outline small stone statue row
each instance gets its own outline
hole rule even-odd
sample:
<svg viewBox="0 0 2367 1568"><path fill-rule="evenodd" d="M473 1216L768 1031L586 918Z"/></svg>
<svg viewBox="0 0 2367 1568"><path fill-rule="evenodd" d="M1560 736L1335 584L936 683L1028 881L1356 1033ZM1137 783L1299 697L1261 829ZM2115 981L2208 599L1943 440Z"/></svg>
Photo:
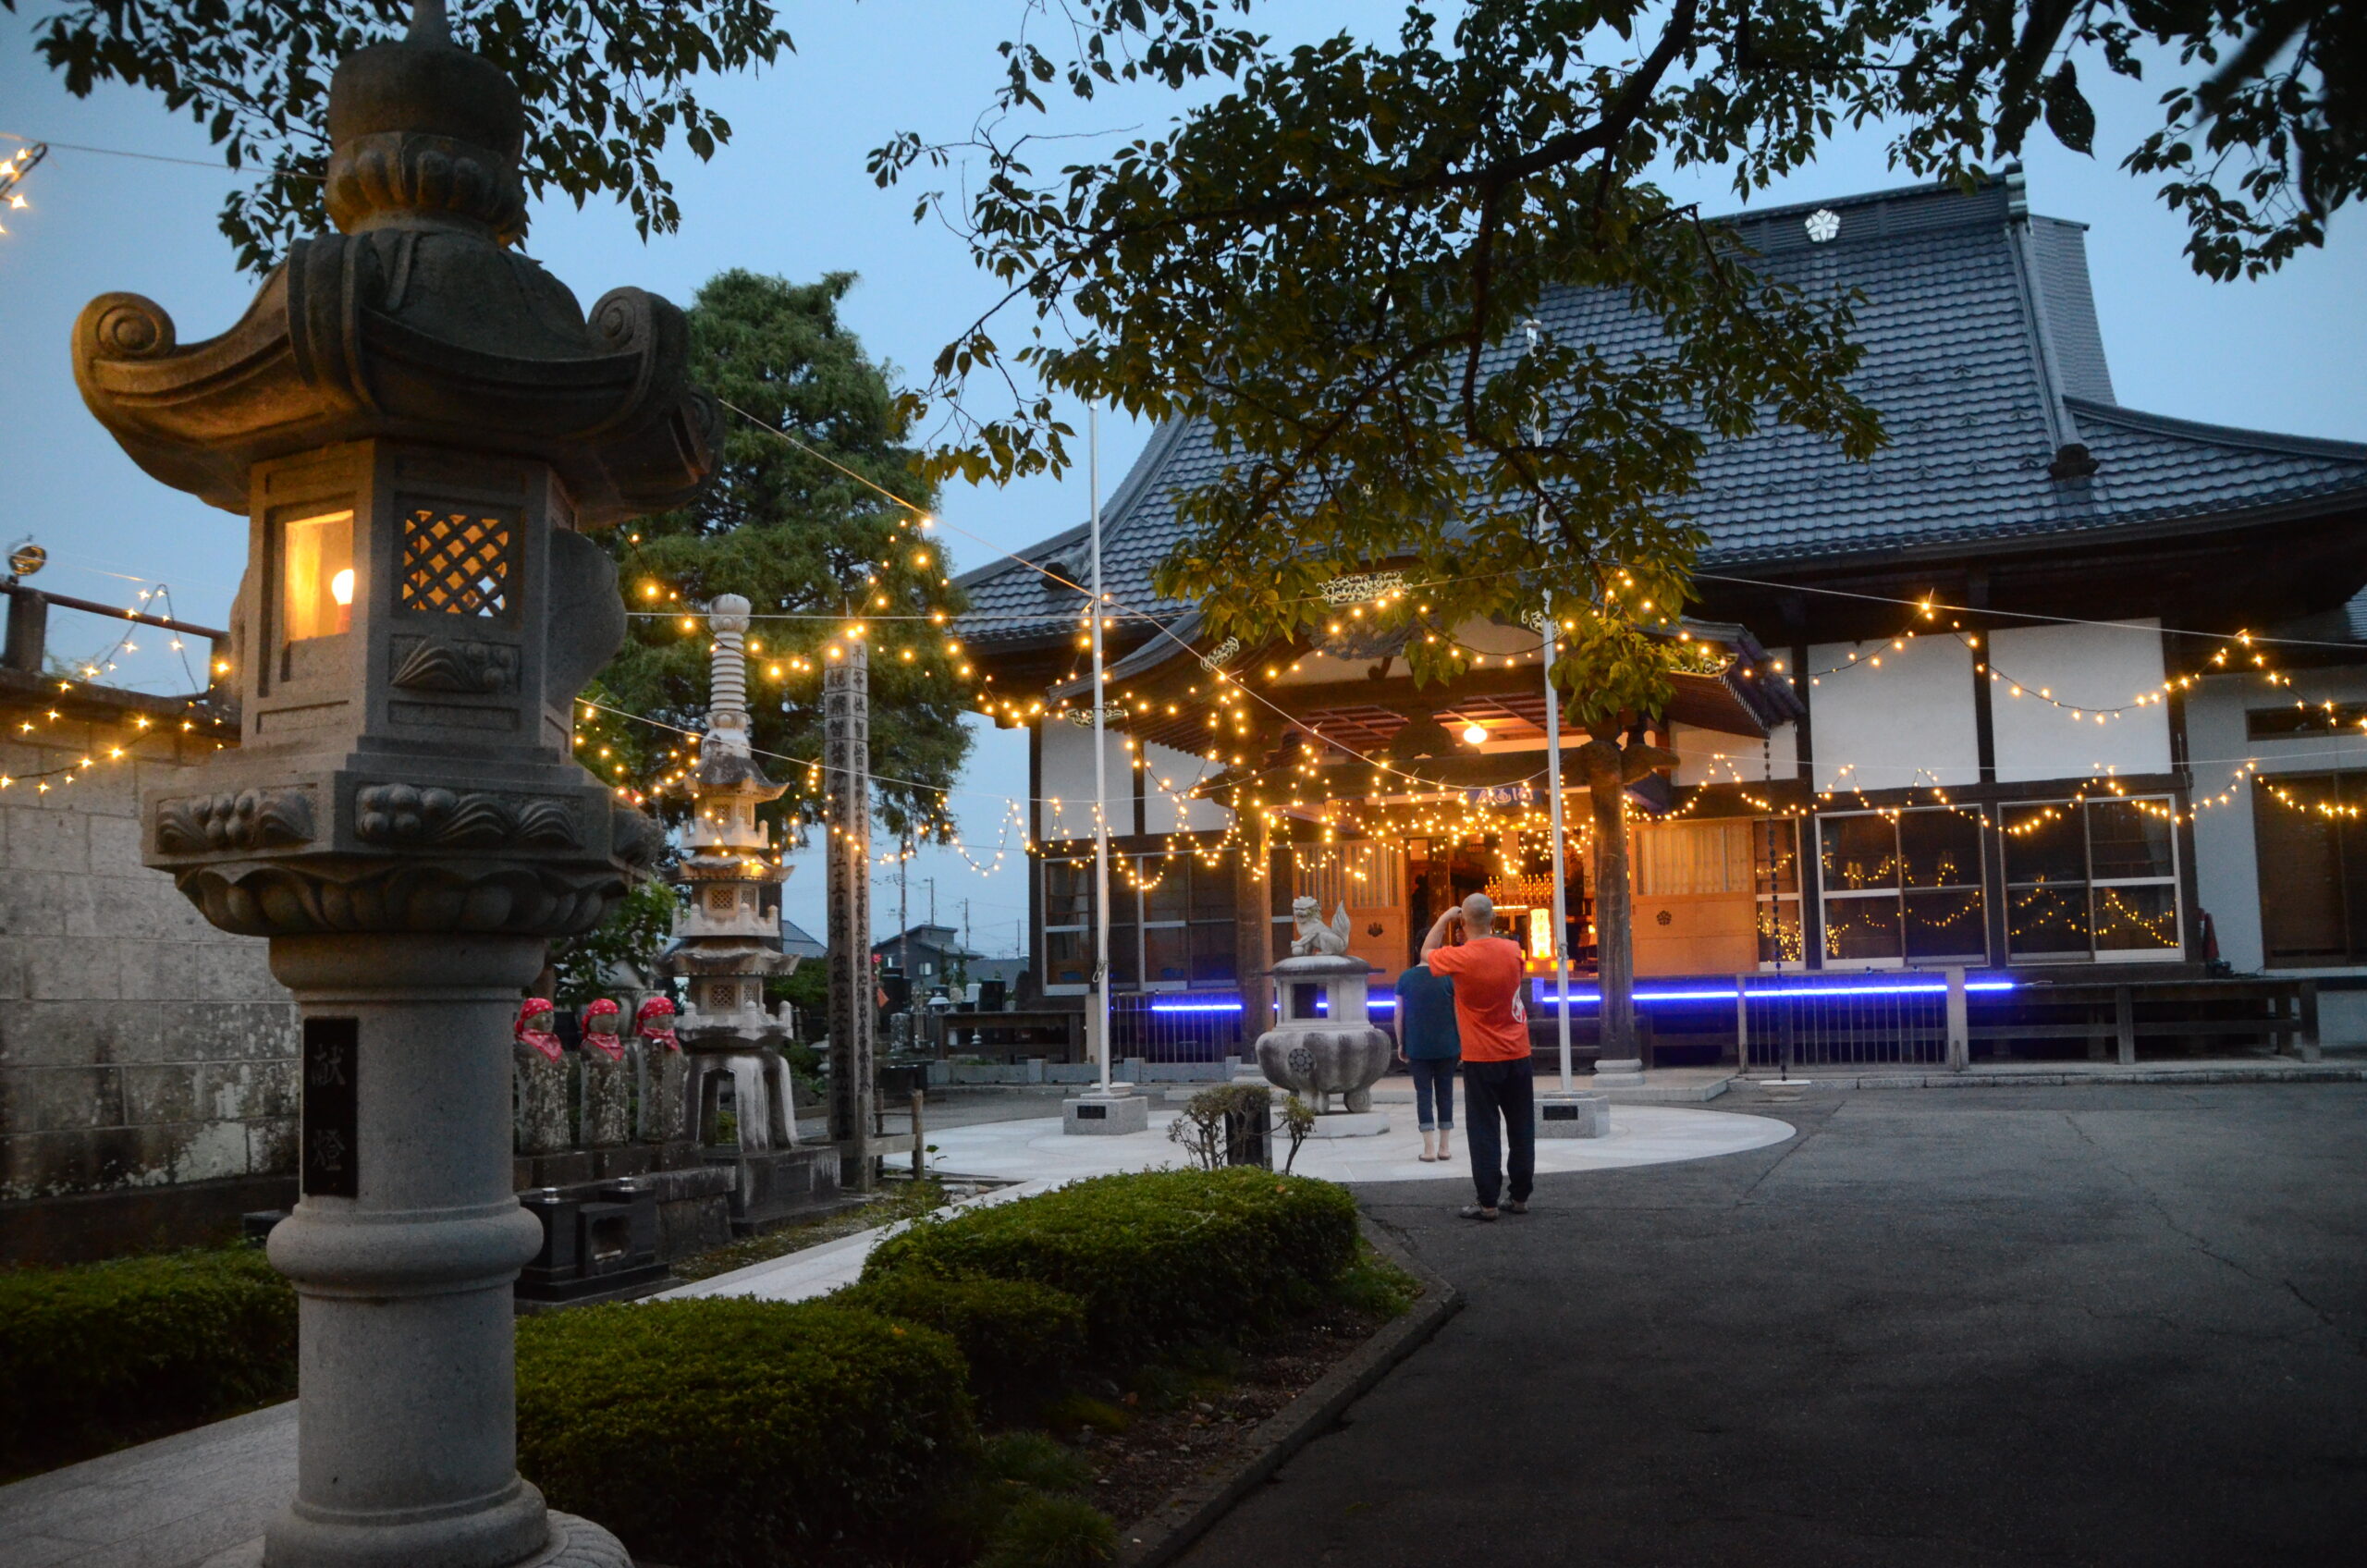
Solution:
<svg viewBox="0 0 2367 1568"><path fill-rule="evenodd" d="M514 1026L515 1153L540 1156L585 1147L618 1147L632 1142L665 1144L689 1135L682 1104L687 1065L674 1029L675 1006L664 996L652 996L639 1004L631 1038L625 1037L620 1004L606 998L591 1001L581 1012L582 1048L570 1056L552 1028L557 1011L550 1000L529 997L521 1006Z"/></svg>

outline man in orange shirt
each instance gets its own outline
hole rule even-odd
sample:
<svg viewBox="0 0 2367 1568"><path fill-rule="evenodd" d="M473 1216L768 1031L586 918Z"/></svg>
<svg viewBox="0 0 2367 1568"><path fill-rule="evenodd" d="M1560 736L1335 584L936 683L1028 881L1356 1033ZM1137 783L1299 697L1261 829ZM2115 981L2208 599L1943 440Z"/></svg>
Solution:
<svg viewBox="0 0 2367 1568"><path fill-rule="evenodd" d="M1494 934L1495 908L1486 895L1475 893L1441 915L1425 938L1420 957L1433 974L1453 978L1466 1106L1466 1139L1478 1201L1460 1211L1465 1217L1488 1221L1497 1219L1500 1185L1507 1188L1504 1208L1524 1215L1533 1184L1535 1144L1531 1050L1526 1023L1515 1009L1525 974L1525 957L1516 943ZM1499 1168L1508 1145L1508 1171ZM1458 926L1466 940L1451 941Z"/></svg>

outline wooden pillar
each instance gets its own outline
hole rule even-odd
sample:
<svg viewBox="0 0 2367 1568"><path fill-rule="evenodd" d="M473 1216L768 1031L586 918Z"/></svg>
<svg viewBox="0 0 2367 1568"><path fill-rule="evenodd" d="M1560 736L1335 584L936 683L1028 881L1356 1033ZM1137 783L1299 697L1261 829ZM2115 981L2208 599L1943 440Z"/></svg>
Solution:
<svg viewBox="0 0 2367 1568"><path fill-rule="evenodd" d="M2114 987L2114 998L2118 1064L2132 1067L2136 1062L2136 1035L2132 991L2128 985L2120 985Z"/></svg>

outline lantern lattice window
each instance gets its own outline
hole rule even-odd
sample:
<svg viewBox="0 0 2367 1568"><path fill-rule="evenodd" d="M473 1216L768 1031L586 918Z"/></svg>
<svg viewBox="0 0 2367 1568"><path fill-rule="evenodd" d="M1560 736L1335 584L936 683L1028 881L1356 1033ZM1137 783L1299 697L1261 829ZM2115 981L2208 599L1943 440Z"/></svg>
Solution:
<svg viewBox="0 0 2367 1568"><path fill-rule="evenodd" d="M507 608L507 592L511 573L512 529L505 520L419 508L404 521L402 604L405 608L485 618L497 617Z"/></svg>

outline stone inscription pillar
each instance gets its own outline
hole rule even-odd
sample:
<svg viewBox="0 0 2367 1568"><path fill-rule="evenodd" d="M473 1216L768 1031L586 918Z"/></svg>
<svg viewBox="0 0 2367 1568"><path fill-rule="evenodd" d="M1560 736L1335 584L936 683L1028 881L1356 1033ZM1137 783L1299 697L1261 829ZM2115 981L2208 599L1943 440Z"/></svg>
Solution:
<svg viewBox="0 0 2367 1568"><path fill-rule="evenodd" d="M873 1184L873 1161L868 1148L873 1124L876 1003L870 952L870 849L867 643L848 637L843 657L826 663L824 760L828 847L828 1013L830 1047L830 1135L840 1147L841 1188L868 1191Z"/></svg>

